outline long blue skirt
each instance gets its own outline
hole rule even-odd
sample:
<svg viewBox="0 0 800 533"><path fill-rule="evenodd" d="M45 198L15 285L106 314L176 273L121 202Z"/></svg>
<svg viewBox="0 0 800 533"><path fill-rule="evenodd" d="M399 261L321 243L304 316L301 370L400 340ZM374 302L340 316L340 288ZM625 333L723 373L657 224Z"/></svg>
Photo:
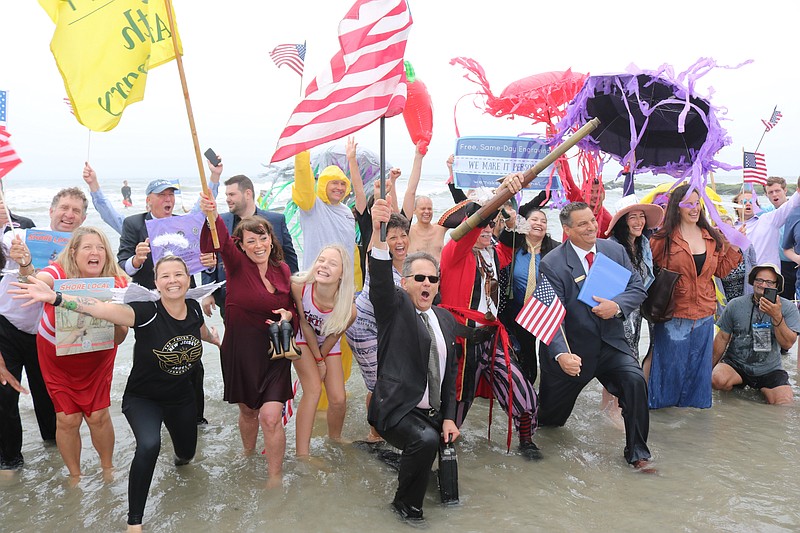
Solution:
<svg viewBox="0 0 800 533"><path fill-rule="evenodd" d="M696 320L676 318L664 323L656 324L654 328L654 345L648 386L649 390L648 404L651 409L674 406L683 407L710 408L712 403L712 388L711 384L714 323L713 315Z"/></svg>

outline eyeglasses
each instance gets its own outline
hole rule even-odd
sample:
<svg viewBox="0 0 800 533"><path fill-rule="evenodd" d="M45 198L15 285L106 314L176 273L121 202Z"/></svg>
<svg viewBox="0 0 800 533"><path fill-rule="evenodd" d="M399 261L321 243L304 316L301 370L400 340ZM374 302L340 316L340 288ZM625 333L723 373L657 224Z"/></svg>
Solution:
<svg viewBox="0 0 800 533"><path fill-rule="evenodd" d="M753 284L756 285L756 284L761 285L768 287L773 288L777 286L777 281L770 280L766 280L761 278L755 278Z"/></svg>
<svg viewBox="0 0 800 533"><path fill-rule="evenodd" d="M744 205L753 204L753 200L751 199L745 198L741 198L740 200L740 204Z"/></svg>
<svg viewBox="0 0 800 533"><path fill-rule="evenodd" d="M413 278L417 282L422 283L427 278L430 283L435 284L439 282L440 278L439 276L433 275L414 274L408 275L403 277L409 278Z"/></svg>
<svg viewBox="0 0 800 533"><path fill-rule="evenodd" d="M496 225L496 221L493 220L489 222L488 225L489 228L494 229Z"/></svg>

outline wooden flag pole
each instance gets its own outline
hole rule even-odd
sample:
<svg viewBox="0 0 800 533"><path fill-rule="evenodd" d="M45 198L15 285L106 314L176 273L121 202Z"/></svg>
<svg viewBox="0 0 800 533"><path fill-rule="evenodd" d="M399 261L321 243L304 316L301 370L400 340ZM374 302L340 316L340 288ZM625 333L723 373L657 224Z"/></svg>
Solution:
<svg viewBox="0 0 800 533"><path fill-rule="evenodd" d="M543 159L523 173L523 187L527 186L536 176L576 144L600 125L600 119L594 118L589 121L564 142L556 147ZM478 226L480 222L494 213L509 199L515 195L503 187L497 191L493 197L476 212L451 232L451 238L457 241L463 237L471 230Z"/></svg>
<svg viewBox="0 0 800 533"><path fill-rule="evenodd" d="M2 186L0 186L0 202L2 202L8 226L12 229L12 236L13 234L13 225L9 208L5 200Z"/></svg>
<svg viewBox="0 0 800 533"><path fill-rule="evenodd" d="M172 42L181 82L195 153L203 192L206 196L210 196L210 190L206 181L203 163L189 96L187 83L183 66L181 54L179 52L175 29L174 18L171 0L165 0L167 14ZM215 250L220 248L219 239L216 229L215 221L207 217Z"/></svg>

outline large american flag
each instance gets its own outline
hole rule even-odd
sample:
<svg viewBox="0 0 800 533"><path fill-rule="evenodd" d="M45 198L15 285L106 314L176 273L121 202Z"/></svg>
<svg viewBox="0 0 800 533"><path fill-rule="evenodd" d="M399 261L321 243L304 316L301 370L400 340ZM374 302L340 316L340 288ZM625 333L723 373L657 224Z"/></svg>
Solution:
<svg viewBox="0 0 800 533"><path fill-rule="evenodd" d="M281 161L313 147L345 136L362 128L383 116L391 116L401 113L405 104L406 90L403 59L412 19L405 0L357 0L339 24L340 49L331 61L330 66L310 83L306 91L306 97L295 109L281 135L271 162Z"/></svg>
<svg viewBox="0 0 800 533"><path fill-rule="evenodd" d="M515 320L539 340L549 345L562 324L566 314L566 310L552 287L547 277L543 274L540 281L530 299L523 307Z"/></svg>
<svg viewBox="0 0 800 533"><path fill-rule="evenodd" d="M282 44L275 47L269 54L272 59L279 69L282 65L286 65L302 77L304 68L304 60L306 52L306 42L302 44Z"/></svg>
<svg viewBox="0 0 800 533"><path fill-rule="evenodd" d="M10 135L4 127L0 127L0 180L14 168L21 163L21 160L9 142Z"/></svg>
<svg viewBox="0 0 800 533"><path fill-rule="evenodd" d="M5 127L7 124L7 91L3 90L0 90L0 127Z"/></svg>
<svg viewBox="0 0 800 533"><path fill-rule="evenodd" d="M762 119L762 123L765 125L766 131L770 131L779 121L782 117L781 113L776 107L773 112L770 119L768 121Z"/></svg>
<svg viewBox="0 0 800 533"><path fill-rule="evenodd" d="M755 152L744 152L743 167L743 179L744 183L749 183L765 185L767 180L767 169L764 154Z"/></svg>

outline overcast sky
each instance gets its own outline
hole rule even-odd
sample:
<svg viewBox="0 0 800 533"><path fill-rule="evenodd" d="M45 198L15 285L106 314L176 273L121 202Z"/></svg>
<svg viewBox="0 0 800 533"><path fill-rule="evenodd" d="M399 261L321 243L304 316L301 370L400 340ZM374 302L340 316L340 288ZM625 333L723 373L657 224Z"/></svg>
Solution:
<svg viewBox="0 0 800 533"><path fill-rule="evenodd" d="M464 70L448 63L456 55L473 58L483 66L495 95L512 81L542 72L567 69L594 74L623 71L631 63L650 70L666 62L680 72L702 57L712 57L722 64L735 65L751 58L754 62L737 70L714 70L698 83L698 92L706 96L713 89L712 103L728 108L725 125L734 142L717 159L741 165L741 149L754 150L763 129L760 119L767 119L776 103L785 117L762 143L770 174L795 179L800 172L795 160L800 136L796 29L791 2L763 1L753 4L722 1L623 2L613 1L534 2L519 0L409 0L414 20L405 54L431 93L435 112L433 140L422 173L444 175L444 161L455 148L454 107L458 98L478 88L463 78ZM339 21L353 3L349 0L264 1L246 0L173 0L184 45L184 62L201 148L213 147L224 159L226 175L242 173L257 177L273 153L277 139L300 96L300 77L286 67L278 70L267 54L277 44L308 41L304 87L338 49L337 30ZM89 131L78 123L61 100L67 95L48 45L55 27L35 0L3 0L0 4L3 50L0 54L0 89L9 90L9 128L14 146L25 162L5 179L16 180L79 176L89 147ZM104 179L119 180L132 177L196 177L195 157L175 61L150 71L144 101L128 106L119 125L108 133L91 133L90 161ZM455 110L461 135L508 135L543 130L522 117L512 121L482 115L468 96ZM409 173L414 150L401 116L387 120L387 159ZM355 135L361 147L379 150L378 127L372 126Z"/></svg>

